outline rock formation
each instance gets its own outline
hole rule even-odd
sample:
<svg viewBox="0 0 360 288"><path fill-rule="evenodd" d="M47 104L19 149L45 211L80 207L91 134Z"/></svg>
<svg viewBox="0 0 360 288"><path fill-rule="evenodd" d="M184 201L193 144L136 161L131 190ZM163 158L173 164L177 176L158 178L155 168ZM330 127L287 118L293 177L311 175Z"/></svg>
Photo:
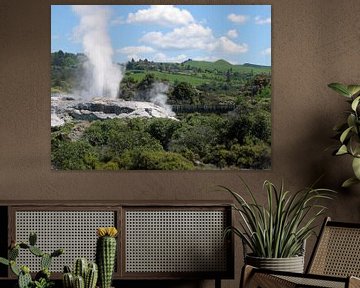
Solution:
<svg viewBox="0 0 360 288"><path fill-rule="evenodd" d="M57 94L51 96L51 127L61 126L68 122L76 120L83 121L89 121L109 119L120 118L131 118L142 117L151 118L151 117L176 119L174 114L161 107L150 102L130 101L119 99L95 98L91 100L80 100L67 96Z"/></svg>

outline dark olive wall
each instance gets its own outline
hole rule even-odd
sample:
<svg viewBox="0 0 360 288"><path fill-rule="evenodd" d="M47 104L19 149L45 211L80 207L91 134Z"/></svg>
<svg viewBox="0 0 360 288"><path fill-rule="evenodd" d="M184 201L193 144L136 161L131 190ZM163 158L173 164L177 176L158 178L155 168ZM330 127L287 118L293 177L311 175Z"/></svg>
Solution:
<svg viewBox="0 0 360 288"><path fill-rule="evenodd" d="M198 4L272 4L272 39L273 95L272 115L273 119L273 138L272 167L271 171L209 172L65 172L51 171L50 166L50 61L50 4L73 4L75 1L58 1L0 0L0 200L54 199L79 200L101 199L110 200L231 200L226 194L215 191L212 186L219 183L236 189L240 183L237 175L243 176L262 201L266 198L261 189L263 180L269 179L278 184L283 180L289 189L297 189L309 184L325 172L320 185L339 190L337 201L333 201L328 212L334 219L360 222L360 186L345 191L339 188L342 181L351 174L351 165L348 157L334 158L326 148L333 143L331 139L333 126L342 119L346 106L344 99L329 90L327 84L334 81L350 83L360 83L360 23L357 19L360 14L360 2L356 0L328 0L216 1L100 1L109 4L140 4L157 3ZM238 273L236 281L226 281L224 287L237 287ZM99 1L78 1L79 4L99 3ZM236 269L240 269L241 261L237 260ZM212 286L206 282L203 286ZM240 252L235 254L240 259Z"/></svg>

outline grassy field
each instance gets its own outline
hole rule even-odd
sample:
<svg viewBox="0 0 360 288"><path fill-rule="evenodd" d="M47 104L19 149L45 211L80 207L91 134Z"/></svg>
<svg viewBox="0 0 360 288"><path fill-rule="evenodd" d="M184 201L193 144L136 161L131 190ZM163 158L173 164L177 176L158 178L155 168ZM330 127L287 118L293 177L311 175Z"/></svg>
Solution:
<svg viewBox="0 0 360 288"><path fill-rule="evenodd" d="M255 74L268 73L271 71L271 67L264 66L250 65L252 64L244 65L234 65L224 60L219 60L214 62L202 61L188 61L183 64L188 65L191 67L200 68L204 70L206 69L211 70L215 70L215 69L219 71L225 72L230 69L234 72L245 73L249 73L253 72Z"/></svg>
<svg viewBox="0 0 360 288"><path fill-rule="evenodd" d="M176 64L178 68L177 70L169 71L143 70L127 70L125 75L130 76L137 81L142 81L147 73L152 73L156 78L167 81L171 83L178 82L187 82L194 86L197 86L205 83L216 82L222 82L226 81L226 74L228 70L232 73L250 74L254 75L271 73L271 67L247 64L243 65L234 65L224 60L219 60L215 62L199 61L194 61L190 60L180 64ZM194 68L200 68L202 72L195 72ZM234 81L240 80L240 76L239 79L231 79Z"/></svg>
<svg viewBox="0 0 360 288"><path fill-rule="evenodd" d="M209 79L208 77L204 78L203 78L201 74L191 75L189 75L178 73L161 72L157 71L133 71L129 70L131 71L127 71L126 76L130 76L139 82L143 79L144 79L145 75L149 73L154 74L155 77L159 79L169 81L167 82L174 83L175 81L182 82L187 82L194 86L196 86L200 85L204 83L208 83L214 81L218 82L217 81L213 79Z"/></svg>

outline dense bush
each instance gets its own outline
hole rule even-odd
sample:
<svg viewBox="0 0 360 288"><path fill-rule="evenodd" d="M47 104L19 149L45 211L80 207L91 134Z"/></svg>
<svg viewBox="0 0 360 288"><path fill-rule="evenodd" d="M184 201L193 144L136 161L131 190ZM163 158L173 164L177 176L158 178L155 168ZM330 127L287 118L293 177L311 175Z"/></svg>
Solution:
<svg viewBox="0 0 360 288"><path fill-rule="evenodd" d="M95 121L86 129L79 141L73 141L70 136L72 125L67 125L52 133L52 161L55 168L64 169L93 169L106 170L129 169L184 170L209 168L209 165L222 169L235 168L246 168L265 169L270 167L271 125L269 112L255 105L247 103L230 113L224 115L194 113L185 115L180 121L159 118L145 119L140 118L130 119L119 119Z"/></svg>
<svg viewBox="0 0 360 288"><path fill-rule="evenodd" d="M95 149L88 142L80 141L64 141L56 147L52 152L52 159L53 165L57 168L65 170L82 170L95 169L98 161L98 156Z"/></svg>
<svg viewBox="0 0 360 288"><path fill-rule="evenodd" d="M190 170L194 169L193 163L182 156L176 153L169 152L163 151L156 151L145 149L134 149L125 152L123 156L119 162L119 166L123 169L127 169L134 170L132 169L143 170Z"/></svg>

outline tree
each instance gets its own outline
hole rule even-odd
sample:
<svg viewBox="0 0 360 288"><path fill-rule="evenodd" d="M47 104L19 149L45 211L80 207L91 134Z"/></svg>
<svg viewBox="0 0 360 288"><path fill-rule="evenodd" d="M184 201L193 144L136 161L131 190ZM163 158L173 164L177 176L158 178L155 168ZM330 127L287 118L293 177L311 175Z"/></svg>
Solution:
<svg viewBox="0 0 360 288"><path fill-rule="evenodd" d="M68 141L63 141L57 148L52 150L52 163L56 169L67 170L82 170L95 169L96 165L98 161L98 155L93 147L88 143L84 141L78 141L74 142Z"/></svg>
<svg viewBox="0 0 360 288"><path fill-rule="evenodd" d="M172 93L173 98L178 102L193 104L198 101L197 100L198 96L198 92L196 90L190 83L186 82L180 82L175 85L175 86Z"/></svg>
<svg viewBox="0 0 360 288"><path fill-rule="evenodd" d="M138 89L144 91L146 91L152 88L153 85L156 81L154 74L150 73L149 73L145 75L145 77L141 80L137 86Z"/></svg>

